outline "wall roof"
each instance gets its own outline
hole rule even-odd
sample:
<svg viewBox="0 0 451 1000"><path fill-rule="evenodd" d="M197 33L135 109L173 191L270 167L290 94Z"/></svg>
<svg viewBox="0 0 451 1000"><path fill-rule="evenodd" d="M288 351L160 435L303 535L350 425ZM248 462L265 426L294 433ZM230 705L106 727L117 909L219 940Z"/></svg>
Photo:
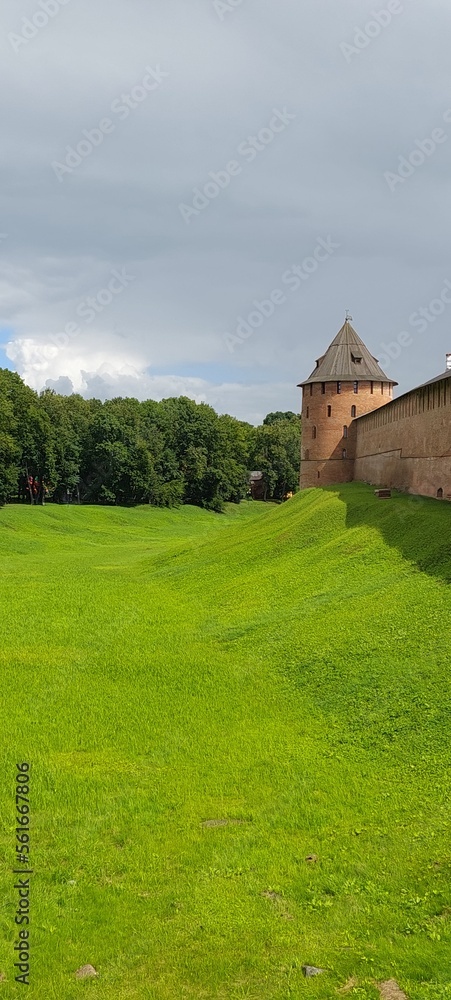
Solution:
<svg viewBox="0 0 451 1000"><path fill-rule="evenodd" d="M412 388L393 399L389 400L379 408L362 414L353 420L361 420L378 412L386 407L391 407L404 398L421 390L432 384L440 382L451 377L451 370L446 370L443 373L426 382Z"/></svg>
<svg viewBox="0 0 451 1000"><path fill-rule="evenodd" d="M318 359L316 366L310 377L300 384L300 388L310 383L336 381L352 381L356 380L361 381L370 380L390 382L393 386L399 384L389 378L381 369L377 360L370 353L365 345L347 319L344 324L332 342L323 356ZM360 357L360 361L355 360Z"/></svg>
<svg viewBox="0 0 451 1000"><path fill-rule="evenodd" d="M419 389L427 386L441 381L447 378L451 378L451 370L446 370L443 373L424 383L417 387L415 387ZM413 389L409 391L414 391Z"/></svg>

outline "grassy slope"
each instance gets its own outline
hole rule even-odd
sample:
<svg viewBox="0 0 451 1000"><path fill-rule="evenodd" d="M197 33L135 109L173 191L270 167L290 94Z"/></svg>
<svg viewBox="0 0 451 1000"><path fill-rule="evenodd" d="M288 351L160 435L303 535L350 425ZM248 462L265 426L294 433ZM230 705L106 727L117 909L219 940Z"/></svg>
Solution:
<svg viewBox="0 0 451 1000"><path fill-rule="evenodd" d="M397 496L389 503L377 501L369 488L352 484L339 490L309 491L279 508L247 503L221 517L197 510L7 509L0 511L1 757L0 851L7 868L2 877L0 967L9 977L0 986L0 998L22 996L11 970L15 894L10 873L13 843L12 796L15 759L30 759L33 767L33 984L28 995L39 1000L74 998L87 991L101 1000L206 998L284 1000L301 996L328 998L352 975L362 984L349 996L378 997L371 981L395 976L412 1000L451 997L449 791L449 678L451 547L449 505ZM71 972L89 961L99 969L99 980L76 984ZM329 970L326 977L305 981L300 968L305 961ZM226 827L204 827L203 820L242 819ZM320 859L312 866L304 860L312 852Z"/></svg>

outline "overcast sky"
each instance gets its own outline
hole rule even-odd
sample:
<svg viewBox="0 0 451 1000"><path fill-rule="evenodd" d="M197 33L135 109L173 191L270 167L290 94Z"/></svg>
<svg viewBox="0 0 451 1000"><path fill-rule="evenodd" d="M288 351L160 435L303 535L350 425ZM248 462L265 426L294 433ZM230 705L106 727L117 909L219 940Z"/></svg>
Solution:
<svg viewBox="0 0 451 1000"><path fill-rule="evenodd" d="M184 394L254 423L273 409L300 409L300 382L338 331L349 308L357 331L403 392L445 370L445 351L451 351L450 169L451 157L451 8L447 0L364 0L127 0L1 0L2 172L0 218L0 364L17 370L30 386L105 398L121 395L158 398Z"/></svg>

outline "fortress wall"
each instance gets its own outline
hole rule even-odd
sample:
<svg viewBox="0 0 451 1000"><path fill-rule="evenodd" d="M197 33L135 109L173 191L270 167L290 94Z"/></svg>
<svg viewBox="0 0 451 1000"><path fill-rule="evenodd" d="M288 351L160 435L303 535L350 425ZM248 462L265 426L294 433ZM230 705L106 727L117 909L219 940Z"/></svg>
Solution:
<svg viewBox="0 0 451 1000"><path fill-rule="evenodd" d="M356 420L356 454L353 479L381 486L391 487L416 494L436 497L439 489L443 490L444 497L451 494L451 378L445 378L440 381L414 390L380 408L377 412L368 414Z"/></svg>

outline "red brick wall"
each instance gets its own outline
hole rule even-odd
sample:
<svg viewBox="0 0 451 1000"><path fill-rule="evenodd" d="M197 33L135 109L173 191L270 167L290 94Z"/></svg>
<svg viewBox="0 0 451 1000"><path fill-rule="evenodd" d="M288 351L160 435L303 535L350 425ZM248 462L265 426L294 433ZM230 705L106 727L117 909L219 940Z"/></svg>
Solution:
<svg viewBox="0 0 451 1000"><path fill-rule="evenodd" d="M354 393L354 382L341 382L341 392L337 393L337 381L322 383L313 383L303 387L302 420L301 468L300 484L301 488L330 485L336 483L351 481L354 477L354 466L357 426L352 415L352 407L356 406L356 416L369 412L383 405L391 396L391 387L388 382L383 383L384 391L382 395L380 382L359 381L358 392ZM344 431L345 425L348 429L346 438ZM341 457L346 448L346 458ZM332 410L328 416L328 406Z"/></svg>
<svg viewBox="0 0 451 1000"><path fill-rule="evenodd" d="M430 386L417 389L390 403L376 414L371 414L356 421L356 457L354 471L354 480L370 482L375 485L391 487L419 495L437 496L437 491L442 488L444 497L451 492L451 379L446 378Z"/></svg>

